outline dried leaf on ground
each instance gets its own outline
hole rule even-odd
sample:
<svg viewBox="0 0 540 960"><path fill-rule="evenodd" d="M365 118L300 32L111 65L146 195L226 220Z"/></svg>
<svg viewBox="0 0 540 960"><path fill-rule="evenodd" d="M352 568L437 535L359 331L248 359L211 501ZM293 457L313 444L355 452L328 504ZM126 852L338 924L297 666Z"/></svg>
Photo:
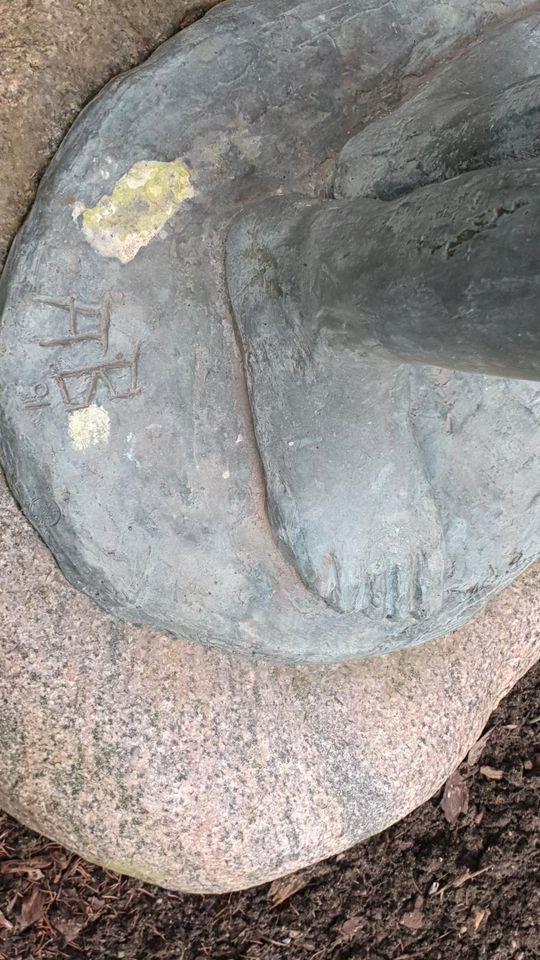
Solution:
<svg viewBox="0 0 540 960"><path fill-rule="evenodd" d="M42 919L45 913L45 897L38 886L33 886L24 898L22 905L17 926L19 932L23 931Z"/></svg>
<svg viewBox="0 0 540 960"><path fill-rule="evenodd" d="M54 926L63 936L67 943L74 941L86 924L85 923L84 919L75 917L61 917L54 919Z"/></svg>
<svg viewBox="0 0 540 960"><path fill-rule="evenodd" d="M273 881L268 891L267 896L274 907L279 905L301 890L305 888L313 878L313 871L308 869Z"/></svg>
<svg viewBox="0 0 540 960"><path fill-rule="evenodd" d="M330 863L318 863L299 871L281 878L276 879L270 886L267 892L267 899L271 901L273 907L278 906L289 898L303 889L312 881L321 879L333 872Z"/></svg>
<svg viewBox="0 0 540 960"><path fill-rule="evenodd" d="M352 939L359 928L362 922L362 918L358 916L352 916L346 920L343 924L341 928L341 932L345 939Z"/></svg>
<svg viewBox="0 0 540 960"><path fill-rule="evenodd" d="M498 780L503 780L504 774L502 770L495 769L489 766L481 766L480 769L480 773L485 777L489 779Z"/></svg>
<svg viewBox="0 0 540 960"><path fill-rule="evenodd" d="M8 930L9 931L13 930L13 925L4 915L0 910L0 927L1 927Z"/></svg>
<svg viewBox="0 0 540 960"><path fill-rule="evenodd" d="M460 815L467 813L469 801L469 791L466 783L459 771L455 771L446 782L441 803L441 807L448 823L454 824Z"/></svg>

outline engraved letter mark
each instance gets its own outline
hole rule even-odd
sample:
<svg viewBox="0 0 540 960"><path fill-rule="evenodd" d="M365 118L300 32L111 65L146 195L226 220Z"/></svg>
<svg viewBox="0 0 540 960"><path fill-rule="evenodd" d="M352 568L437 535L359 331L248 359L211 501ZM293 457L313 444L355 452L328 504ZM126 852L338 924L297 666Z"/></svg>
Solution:
<svg viewBox="0 0 540 960"><path fill-rule="evenodd" d="M130 361L121 356L115 361L92 367L87 367L58 373L54 377L66 407L70 410L84 409L91 404L95 396L97 388L100 382L105 385L110 400L129 399L140 392L137 383L138 350Z"/></svg>
<svg viewBox="0 0 540 960"><path fill-rule="evenodd" d="M84 409L92 404L99 386L105 387L109 400L129 399L141 392L137 384L139 348L137 344L133 357L129 359L120 354L113 360L73 369L65 369L53 374L65 407L71 411ZM34 302L52 307L67 314L67 330L65 335L52 339L37 341L42 348L65 348L85 342L98 342L104 356L108 353L111 322L110 301L120 302L123 296L116 291L101 298L99 305L79 304L73 295L64 300L46 297L37 297ZM32 410L49 406L49 390L47 384L38 384L33 389L33 393L25 399L24 405Z"/></svg>
<svg viewBox="0 0 540 960"><path fill-rule="evenodd" d="M87 341L97 341L101 346L104 355L107 351L110 319L109 301L107 297L103 298L99 306L94 306L77 304L74 297L69 297L67 303L55 300L43 298L38 298L37 302L51 306L68 313L68 332L65 337L39 342L42 347L64 346ZM80 326L80 317L94 317L97 321L97 327L94 332L89 331L83 332Z"/></svg>

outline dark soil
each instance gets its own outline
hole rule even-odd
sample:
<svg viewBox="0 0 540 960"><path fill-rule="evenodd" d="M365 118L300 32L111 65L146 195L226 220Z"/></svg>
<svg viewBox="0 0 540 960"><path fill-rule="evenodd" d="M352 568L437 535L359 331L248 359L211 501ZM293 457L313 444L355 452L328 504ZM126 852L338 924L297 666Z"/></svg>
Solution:
<svg viewBox="0 0 540 960"><path fill-rule="evenodd" d="M207 897L171 893L99 869L0 815L0 957L4 960L199 960L408 960L525 960L540 957L540 666L518 685L492 717L486 742L481 740L441 793L393 828L348 852L286 879L242 893Z"/></svg>

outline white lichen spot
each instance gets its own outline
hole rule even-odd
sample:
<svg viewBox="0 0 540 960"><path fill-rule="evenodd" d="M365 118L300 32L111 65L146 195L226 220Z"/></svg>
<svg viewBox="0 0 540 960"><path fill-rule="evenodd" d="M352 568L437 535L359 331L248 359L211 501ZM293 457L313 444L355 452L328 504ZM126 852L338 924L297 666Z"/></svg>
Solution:
<svg viewBox="0 0 540 960"><path fill-rule="evenodd" d="M69 435L74 447L78 450L85 450L92 446L103 445L108 443L110 432L110 418L108 413L104 408L94 404L84 409L72 411L69 416Z"/></svg>
<svg viewBox="0 0 540 960"><path fill-rule="evenodd" d="M165 224L184 201L192 197L194 193L189 170L180 159L168 162L142 160L136 163L116 183L111 194L102 196L93 208L85 208L80 204L74 204L73 215L77 218L82 217L82 231L89 244L103 256L116 258L123 263L131 261L141 249L159 234Z"/></svg>
<svg viewBox="0 0 540 960"><path fill-rule="evenodd" d="M222 476L224 480L228 480L230 477L230 472L229 470L225 470L222 474Z"/></svg>
<svg viewBox="0 0 540 960"><path fill-rule="evenodd" d="M136 438L134 432L129 432L126 437L126 442L128 445L128 449L126 453L126 457L132 462L135 463L138 468L140 468L140 463L135 454L135 446Z"/></svg>
<svg viewBox="0 0 540 960"><path fill-rule="evenodd" d="M73 204L72 211L72 219L76 222L83 213L85 209L84 205L81 201L77 201Z"/></svg>

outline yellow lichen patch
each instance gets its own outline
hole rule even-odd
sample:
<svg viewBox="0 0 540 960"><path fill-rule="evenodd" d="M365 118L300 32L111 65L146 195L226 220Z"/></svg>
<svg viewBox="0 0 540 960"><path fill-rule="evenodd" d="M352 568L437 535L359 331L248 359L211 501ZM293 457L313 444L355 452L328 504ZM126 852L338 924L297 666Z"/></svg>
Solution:
<svg viewBox="0 0 540 960"><path fill-rule="evenodd" d="M188 169L179 159L170 162L152 161L140 161L134 164L127 173L118 180L111 194L102 196L95 207L80 210L83 233L90 244L103 256L115 257L125 264L133 259L140 249L151 241L183 202L194 194Z"/></svg>
<svg viewBox="0 0 540 960"><path fill-rule="evenodd" d="M108 443L110 431L110 418L108 412L102 407L93 405L80 410L72 411L69 416L69 432L70 438L75 448L82 451L91 446L102 445Z"/></svg>

